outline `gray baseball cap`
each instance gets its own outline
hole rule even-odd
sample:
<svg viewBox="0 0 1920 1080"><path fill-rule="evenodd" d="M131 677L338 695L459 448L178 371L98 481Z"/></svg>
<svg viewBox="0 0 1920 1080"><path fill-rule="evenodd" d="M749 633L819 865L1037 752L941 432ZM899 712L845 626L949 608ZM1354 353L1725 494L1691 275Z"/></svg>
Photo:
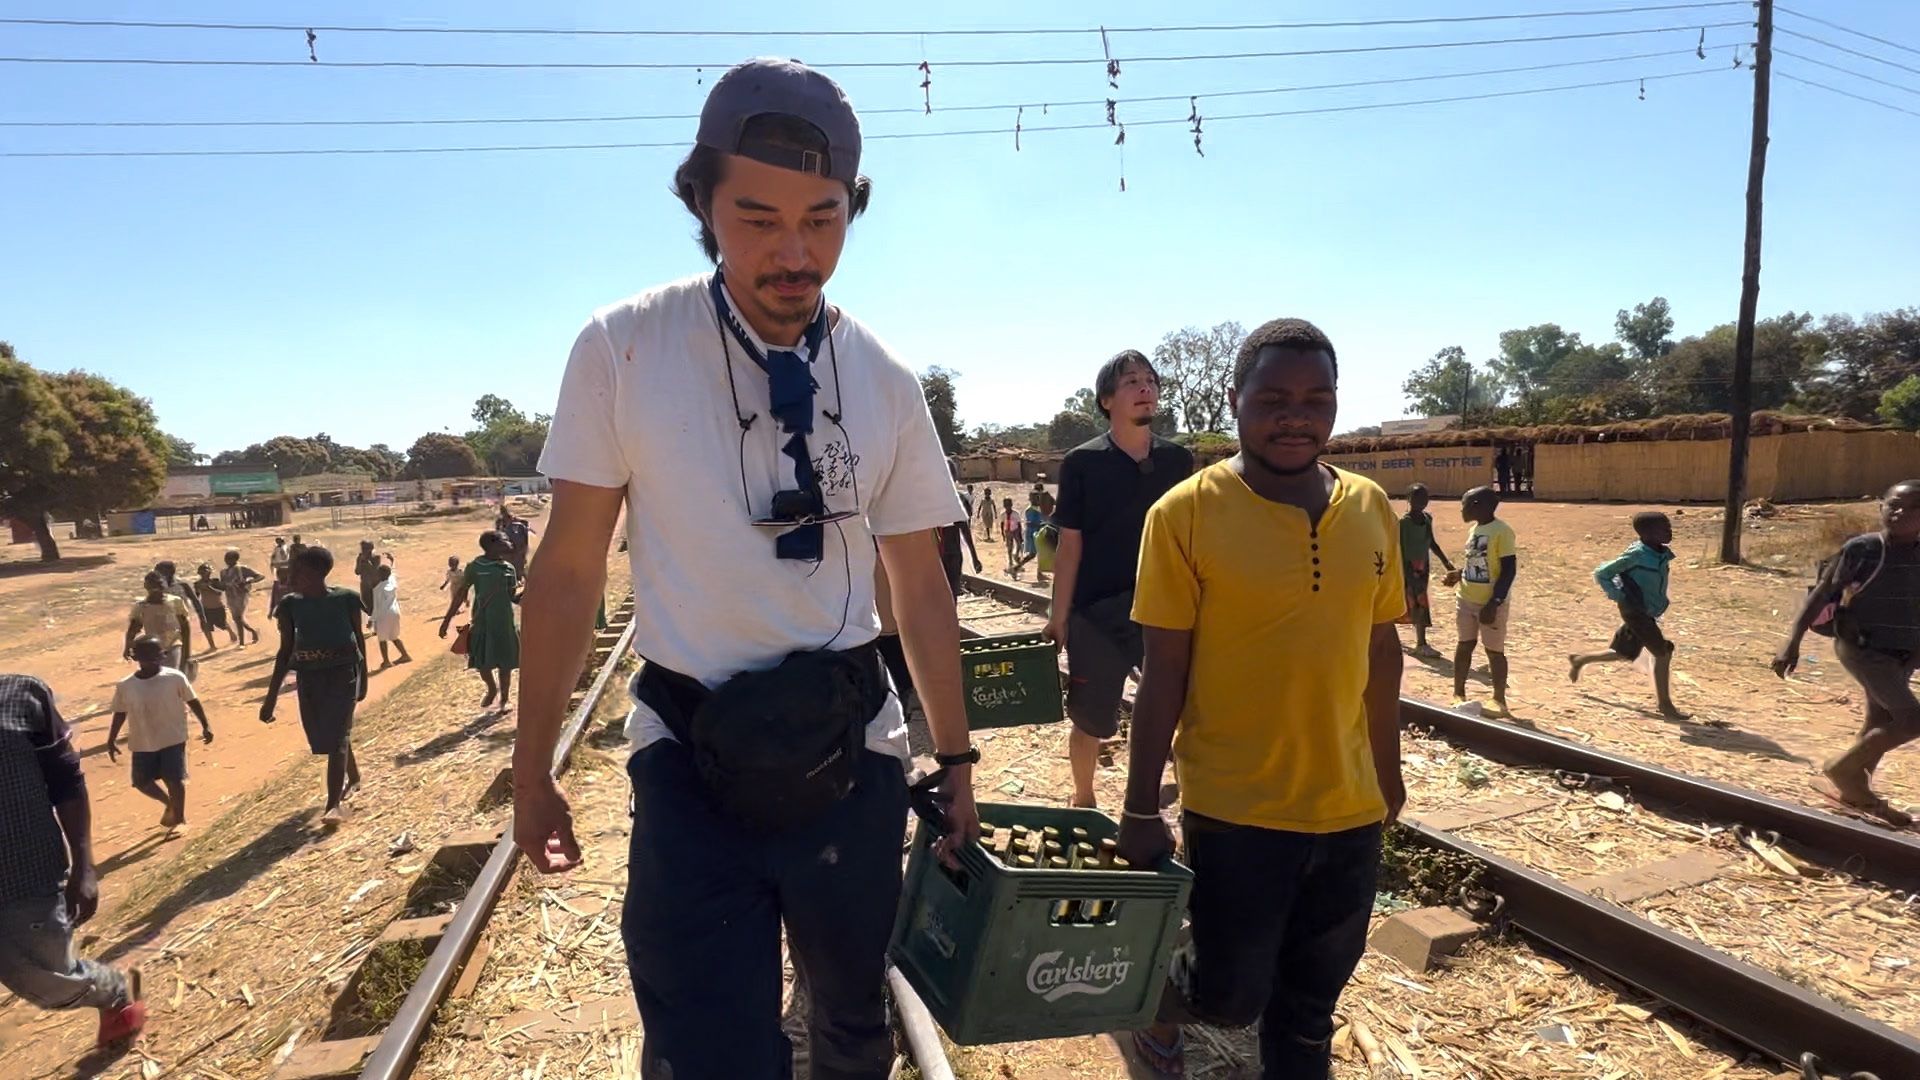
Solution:
<svg viewBox="0 0 1920 1080"><path fill-rule="evenodd" d="M737 154L778 167L813 173L852 184L858 177L861 140L858 118L843 91L831 78L797 61L758 57L731 68L716 81L702 109L696 143L730 154ZM828 149L824 153L758 145L741 146L741 135L748 120L765 114L787 114L814 125L826 139Z"/></svg>

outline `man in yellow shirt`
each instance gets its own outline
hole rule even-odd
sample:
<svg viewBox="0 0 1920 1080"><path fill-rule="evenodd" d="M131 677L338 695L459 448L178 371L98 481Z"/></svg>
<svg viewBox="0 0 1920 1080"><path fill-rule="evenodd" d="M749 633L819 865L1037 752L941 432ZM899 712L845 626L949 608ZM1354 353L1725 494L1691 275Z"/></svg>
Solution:
<svg viewBox="0 0 1920 1080"><path fill-rule="evenodd" d="M1149 866L1171 850L1171 835L1159 812L1159 788L1170 748L1178 762L1186 858L1196 874L1189 909L1193 937L1175 954L1159 1025L1134 1037L1137 1049L1154 1067L1175 1072L1183 1053L1180 1021L1242 1027L1259 1019L1263 1076L1299 1080L1328 1076L1333 1008L1365 947L1383 824L1397 816L1405 798L1399 763L1398 690L1402 660L1394 623L1405 611L1397 521L1387 496L1374 481L1320 463L1337 411L1337 361L1332 343L1309 322L1282 318L1250 334L1237 357L1232 400L1242 452L1174 486L1147 514L1132 615L1144 631L1145 661L1133 716L1128 786L1119 843L1123 856Z"/></svg>
<svg viewBox="0 0 1920 1080"><path fill-rule="evenodd" d="M1508 599L1517 571L1517 541L1512 526L1495 518L1500 496L1491 488L1481 485L1462 496L1462 519L1472 524L1461 566L1443 579L1446 585L1457 585L1456 619L1459 637L1454 660L1454 707L1465 704L1466 684L1477 639L1487 649L1494 696L1487 716L1507 717L1508 663L1505 650L1509 605Z"/></svg>

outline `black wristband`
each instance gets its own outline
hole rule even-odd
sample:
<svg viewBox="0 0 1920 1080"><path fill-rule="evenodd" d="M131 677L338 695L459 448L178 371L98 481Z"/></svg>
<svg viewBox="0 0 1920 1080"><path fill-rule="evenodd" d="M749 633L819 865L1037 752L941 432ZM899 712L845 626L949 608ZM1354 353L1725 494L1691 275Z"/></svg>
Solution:
<svg viewBox="0 0 1920 1080"><path fill-rule="evenodd" d="M978 764L982 756L980 750L975 746L970 746L967 750L957 754L934 754L934 762L942 768L949 768L957 766Z"/></svg>

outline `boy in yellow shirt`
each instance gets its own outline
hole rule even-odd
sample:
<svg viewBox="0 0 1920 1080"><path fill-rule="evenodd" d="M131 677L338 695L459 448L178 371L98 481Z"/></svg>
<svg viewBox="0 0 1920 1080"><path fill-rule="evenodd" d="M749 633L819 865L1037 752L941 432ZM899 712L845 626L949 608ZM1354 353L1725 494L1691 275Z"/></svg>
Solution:
<svg viewBox="0 0 1920 1080"><path fill-rule="evenodd" d="M1137 866L1151 866L1171 850L1171 835L1160 815L1159 790L1170 748L1178 761L1185 853L1196 877L1190 899L1191 941L1176 952L1158 1024L1133 1039L1141 1056L1163 1072L1178 1072L1183 1056L1182 1021L1241 1027L1259 1020L1263 1076L1309 1079L1328 1076L1333 1007L1365 948L1383 825L1397 816L1405 798L1399 759L1398 687L1403 661L1394 623L1405 610L1397 520L1387 496L1375 482L1319 462L1335 420L1337 361L1327 336L1307 322L1283 318L1255 330L1238 353L1232 399L1242 451L1171 488L1146 514L1132 617L1143 629L1145 662L1133 715L1128 784L1118 847Z"/></svg>
<svg viewBox="0 0 1920 1080"><path fill-rule="evenodd" d="M1485 715L1500 717L1510 716L1507 704L1508 664L1505 649L1511 590L1517 567L1516 536L1511 526L1495 517L1500 497L1491 487L1479 486L1462 495L1462 519L1472 525L1461 567L1448 573L1443 583L1457 587L1456 618L1459 637L1454 659L1454 707L1465 704L1467 680L1477 640L1486 647L1493 684L1492 706Z"/></svg>

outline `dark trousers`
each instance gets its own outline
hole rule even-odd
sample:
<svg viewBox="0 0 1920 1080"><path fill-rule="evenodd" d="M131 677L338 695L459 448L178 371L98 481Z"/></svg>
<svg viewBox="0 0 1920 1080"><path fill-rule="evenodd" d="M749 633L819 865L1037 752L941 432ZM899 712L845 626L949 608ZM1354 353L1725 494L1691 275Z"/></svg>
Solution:
<svg viewBox="0 0 1920 1080"><path fill-rule="evenodd" d="M781 1029L781 927L811 998L810 1059L814 1080L882 1080L894 1060L884 989L885 952L900 894L907 796L902 764L891 756L863 750L854 791L815 821L781 834L751 833L712 808L684 745L664 739L636 752L628 766L635 795L622 933L644 1032L643 1076L648 1080L787 1080L792 1074L792 1047Z"/></svg>
<svg viewBox="0 0 1920 1080"><path fill-rule="evenodd" d="M1241 1027L1259 1021L1263 1080L1323 1080L1329 1075L1333 1009L1365 948L1375 890L1382 826L1376 824L1330 834L1297 833L1227 823L1188 812L1181 818L1186 856L1195 876L1189 904L1191 941L1176 952L1168 975L1174 992L1162 1009L1162 1020L1193 1019L1216 1026Z"/></svg>

